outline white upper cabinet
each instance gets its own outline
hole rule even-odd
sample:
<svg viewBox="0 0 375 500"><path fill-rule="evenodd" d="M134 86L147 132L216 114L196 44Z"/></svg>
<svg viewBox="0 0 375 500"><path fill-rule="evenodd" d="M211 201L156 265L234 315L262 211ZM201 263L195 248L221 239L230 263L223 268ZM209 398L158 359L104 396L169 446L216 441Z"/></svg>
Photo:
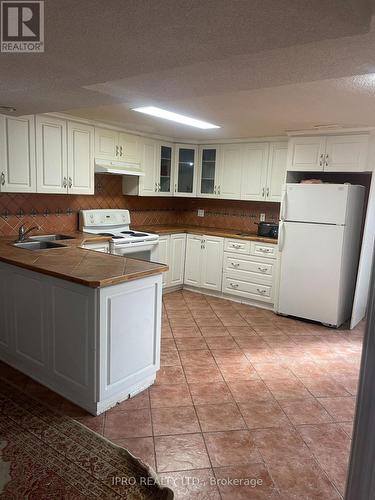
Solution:
<svg viewBox="0 0 375 500"><path fill-rule="evenodd" d="M119 133L118 144L118 155L119 159L125 161L133 163L140 163L140 139L138 136L124 133Z"/></svg>
<svg viewBox="0 0 375 500"><path fill-rule="evenodd" d="M315 136L313 137L294 137L289 140L287 168L292 171L323 171L325 147L325 137L319 136Z"/></svg>
<svg viewBox="0 0 375 500"><path fill-rule="evenodd" d="M42 193L67 193L68 185L67 150L67 121L43 115L36 117L36 147L37 169L37 192Z"/></svg>
<svg viewBox="0 0 375 500"><path fill-rule="evenodd" d="M348 135L346 136L327 136L326 141L324 171L339 172L343 172L364 171L368 170L367 163L369 136L365 135Z"/></svg>
<svg viewBox="0 0 375 500"><path fill-rule="evenodd" d="M198 189L197 193L199 197L210 198L216 198L220 196L220 146L212 146L199 146L199 174Z"/></svg>
<svg viewBox="0 0 375 500"><path fill-rule="evenodd" d="M94 194L94 127L84 124L72 122L68 122L68 127L67 131L68 139L68 192L71 194Z"/></svg>
<svg viewBox="0 0 375 500"><path fill-rule="evenodd" d="M174 194L177 196L185 196L189 197L196 196L197 188L196 190L197 178L198 147L191 145L181 144L176 146L176 160L175 171Z"/></svg>
<svg viewBox="0 0 375 500"><path fill-rule="evenodd" d="M102 159L109 160L117 159L119 150L118 147L118 133L119 132L107 129L95 128L95 157Z"/></svg>
<svg viewBox="0 0 375 500"><path fill-rule="evenodd" d="M265 200L266 196L266 187L269 147L268 143L252 143L248 144L245 144L243 149L242 170L241 199L258 201L259 200Z"/></svg>
<svg viewBox="0 0 375 500"><path fill-rule="evenodd" d="M124 161L134 163L139 163L141 155L140 139L138 136L103 128L95 128L95 157L99 159L118 161Z"/></svg>
<svg viewBox="0 0 375 500"><path fill-rule="evenodd" d="M173 158L174 151L173 144L169 143L160 142L158 143L157 166L157 194L163 196L169 196L173 195Z"/></svg>
<svg viewBox="0 0 375 500"><path fill-rule="evenodd" d="M369 136L366 134L356 134L354 135L349 135L301 137L292 137L289 141L287 167L288 170L293 171L360 172L369 170L368 162Z"/></svg>
<svg viewBox="0 0 375 500"><path fill-rule="evenodd" d="M34 116L8 117L10 116L0 115L0 192L36 192L35 148L35 135Z"/></svg>
<svg viewBox="0 0 375 500"><path fill-rule="evenodd" d="M226 144L222 146L221 153L221 168L219 186L219 197L225 199L240 199L241 195L242 169L242 144Z"/></svg>
<svg viewBox="0 0 375 500"><path fill-rule="evenodd" d="M268 167L266 190L266 200L273 202L280 202L281 198L282 188L285 182L287 162L287 158L288 146L286 142L278 142L276 143L271 143L270 145Z"/></svg>
<svg viewBox="0 0 375 500"><path fill-rule="evenodd" d="M125 185L127 181L135 183L135 184L139 182L139 194L142 196L153 196L157 195L158 188L157 179L158 181L157 172L157 159L158 145L157 141L149 139L142 139L141 144L141 167L145 175L138 178L128 179L127 177L124 181Z"/></svg>

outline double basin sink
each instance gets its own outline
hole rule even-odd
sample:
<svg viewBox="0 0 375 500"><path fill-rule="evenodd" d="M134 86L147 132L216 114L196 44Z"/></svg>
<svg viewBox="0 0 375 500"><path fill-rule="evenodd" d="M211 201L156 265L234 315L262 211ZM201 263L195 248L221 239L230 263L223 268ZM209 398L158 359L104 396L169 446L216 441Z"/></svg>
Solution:
<svg viewBox="0 0 375 500"><path fill-rule="evenodd" d="M65 235L59 234L54 234L52 235L48 235L34 236L30 237L27 241L16 243L14 243L14 246L20 248L30 250L40 250L58 248L63 248L67 246L60 243L56 243L56 241L74 239L73 237Z"/></svg>

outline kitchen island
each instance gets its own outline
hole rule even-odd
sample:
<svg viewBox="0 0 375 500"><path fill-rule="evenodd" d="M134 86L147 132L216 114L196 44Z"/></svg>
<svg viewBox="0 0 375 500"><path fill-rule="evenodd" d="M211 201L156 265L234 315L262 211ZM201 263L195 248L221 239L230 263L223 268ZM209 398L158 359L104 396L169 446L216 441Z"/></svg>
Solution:
<svg viewBox="0 0 375 500"><path fill-rule="evenodd" d="M68 235L71 239L61 241L64 247L39 250L29 250L13 247L14 238L0 238L0 359L24 373L95 415L99 414L121 401L138 393L152 384L160 365L161 306L162 300L162 273L169 269L165 265L97 252L83 248L87 243L105 241L109 238L76 232Z"/></svg>

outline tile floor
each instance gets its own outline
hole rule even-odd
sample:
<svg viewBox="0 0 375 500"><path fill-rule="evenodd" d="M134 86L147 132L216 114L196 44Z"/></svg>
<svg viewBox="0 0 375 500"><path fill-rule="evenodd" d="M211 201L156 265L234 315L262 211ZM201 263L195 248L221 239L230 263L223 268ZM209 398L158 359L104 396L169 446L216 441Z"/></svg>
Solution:
<svg viewBox="0 0 375 500"><path fill-rule="evenodd" d="M177 499L222 500L279 498L287 500L340 499L344 492L363 335L363 325L353 331L333 330L314 324L277 316L268 311L204 295L183 291L164 295L161 365L156 384L148 390L98 417L93 417L43 387L4 365L0 365L0 372L25 385L28 390L118 444L124 446L155 468L163 479L175 489Z"/></svg>

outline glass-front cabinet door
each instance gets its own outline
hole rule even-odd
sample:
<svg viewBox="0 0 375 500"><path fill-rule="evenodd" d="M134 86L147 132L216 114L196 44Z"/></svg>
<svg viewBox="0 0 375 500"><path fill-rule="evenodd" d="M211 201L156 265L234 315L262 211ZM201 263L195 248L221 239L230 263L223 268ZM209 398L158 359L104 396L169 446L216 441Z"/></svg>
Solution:
<svg viewBox="0 0 375 500"><path fill-rule="evenodd" d="M161 195L165 195L172 194L173 188L172 176L173 170L173 146L170 144L160 144L160 169L159 174L158 193Z"/></svg>
<svg viewBox="0 0 375 500"><path fill-rule="evenodd" d="M176 173L174 191L176 195L183 196L196 196L197 162L197 147L190 145L177 145L176 150Z"/></svg>
<svg viewBox="0 0 375 500"><path fill-rule="evenodd" d="M219 194L219 183L218 179L219 173L219 151L217 146L200 146L200 170L198 190L198 195L204 197L217 197Z"/></svg>

